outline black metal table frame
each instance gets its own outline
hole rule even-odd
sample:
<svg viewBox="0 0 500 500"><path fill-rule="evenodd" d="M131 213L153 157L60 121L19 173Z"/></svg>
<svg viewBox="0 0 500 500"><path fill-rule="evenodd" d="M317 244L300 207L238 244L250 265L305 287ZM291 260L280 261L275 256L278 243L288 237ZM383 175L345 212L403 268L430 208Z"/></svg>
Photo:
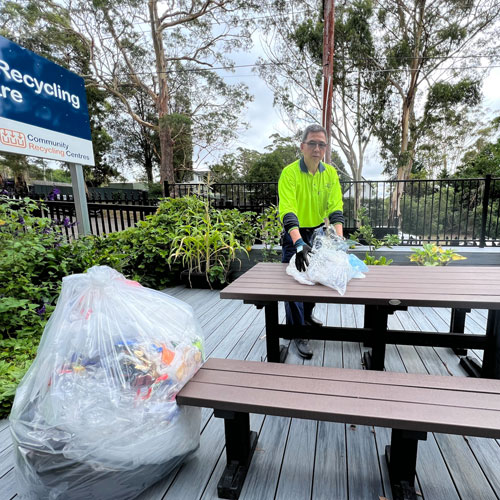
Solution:
<svg viewBox="0 0 500 500"><path fill-rule="evenodd" d="M486 334L464 334L465 318L470 309L462 308L453 308L451 313L450 332L429 332L388 329L388 316L398 310L407 310L408 306L394 305L365 305L364 328L315 326L293 326L280 324L278 316L278 301L260 301L244 300L245 303L254 304L258 308L265 308L267 360L271 362L284 362L289 347L281 345L279 339L306 339L362 342L373 349L371 353L365 352L364 361L366 369L383 370L386 346L388 344L412 345L453 348L457 354L466 354L467 349L483 349L484 353L482 367L469 357L463 356L460 362L471 376L500 379L500 310L489 309L486 330Z"/></svg>

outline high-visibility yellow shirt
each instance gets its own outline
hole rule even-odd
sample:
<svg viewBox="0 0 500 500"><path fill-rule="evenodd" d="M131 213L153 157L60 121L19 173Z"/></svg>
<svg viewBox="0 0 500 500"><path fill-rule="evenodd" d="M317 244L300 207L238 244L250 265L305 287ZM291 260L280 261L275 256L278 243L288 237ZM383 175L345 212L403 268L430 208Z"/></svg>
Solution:
<svg viewBox="0 0 500 500"><path fill-rule="evenodd" d="M333 166L320 162L318 169L314 175L309 172L303 158L283 168L278 184L279 202L279 216L282 223L285 215L291 213L296 215L300 227L308 228L318 226L323 223L325 218L334 212L343 210L342 192L337 172Z"/></svg>

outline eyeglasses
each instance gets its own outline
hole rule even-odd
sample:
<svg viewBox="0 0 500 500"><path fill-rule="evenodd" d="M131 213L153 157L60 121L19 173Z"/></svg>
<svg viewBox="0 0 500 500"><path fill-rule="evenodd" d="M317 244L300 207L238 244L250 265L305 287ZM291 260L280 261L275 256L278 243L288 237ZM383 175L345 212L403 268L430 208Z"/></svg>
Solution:
<svg viewBox="0 0 500 500"><path fill-rule="evenodd" d="M325 149L327 146L327 144L323 142L309 141L305 143L305 144L311 148L314 149L317 147L319 147L321 149Z"/></svg>

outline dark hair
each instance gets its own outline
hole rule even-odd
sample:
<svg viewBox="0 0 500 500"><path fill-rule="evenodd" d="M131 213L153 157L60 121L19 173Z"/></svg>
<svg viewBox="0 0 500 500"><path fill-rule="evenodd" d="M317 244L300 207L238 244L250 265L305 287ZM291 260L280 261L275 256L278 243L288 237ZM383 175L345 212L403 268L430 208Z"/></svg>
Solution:
<svg viewBox="0 0 500 500"><path fill-rule="evenodd" d="M326 139L327 137L327 133L326 129L322 126L318 124L314 124L307 126L305 130L302 137L302 143L305 143L307 136L311 133L321 132L324 133Z"/></svg>

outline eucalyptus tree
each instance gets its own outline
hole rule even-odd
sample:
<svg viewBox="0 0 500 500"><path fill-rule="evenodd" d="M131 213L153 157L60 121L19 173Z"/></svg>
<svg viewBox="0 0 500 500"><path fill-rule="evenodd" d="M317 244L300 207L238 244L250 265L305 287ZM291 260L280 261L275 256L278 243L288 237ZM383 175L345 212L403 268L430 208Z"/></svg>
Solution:
<svg viewBox="0 0 500 500"><path fill-rule="evenodd" d="M376 39L376 56L371 59L374 70L385 74L390 92L382 109L372 115L376 128L376 134L382 145L382 155L390 172L395 172L397 180L409 179L419 144L428 132L430 127L442 125L442 120L432 120L432 115L450 108L477 104L480 86L486 72L482 67L497 59L500 42L499 30L500 4L494 0L386 0L377 4L377 12L372 29L381 34ZM399 217L402 189L396 189L393 194L391 204L391 217Z"/></svg>
<svg viewBox="0 0 500 500"><path fill-rule="evenodd" d="M227 56L230 51L247 48L251 41L248 22L239 22L238 16L241 9L253 9L252 3L235 0L175 0L164 2L157 0L97 0L90 2L83 0L59 0L71 13L71 29L79 35L88 48L91 71L99 86L120 101L130 116L141 125L158 133L160 158L160 181L175 182L174 159L174 145L190 127L194 146L203 149L225 142L242 128L239 115L251 96L244 85L228 85L214 69L223 67L226 72L234 65ZM128 97L130 86L146 95L155 108L155 119L147 120L136 113ZM189 96L189 109L185 111L186 120L172 119L176 81L181 83L183 93ZM53 1L49 0L45 5L55 9Z"/></svg>
<svg viewBox="0 0 500 500"><path fill-rule="evenodd" d="M351 2L337 2L335 12L334 58L332 120L331 126L333 145L340 149L345 157L353 180L361 181L367 147L372 139L374 124L370 118L374 108L382 105L379 97L385 87L383 75L372 71L371 59L374 55L375 48L370 23L374 13L372 0L356 0ZM259 73L274 92L275 102L285 114L294 132L304 123L321 121L322 107L322 70L323 34L324 27L322 2L312 2L305 0L295 0L281 6L280 17L275 21L267 21L267 35L265 39L266 58L260 60ZM357 192L355 209L359 206L361 194Z"/></svg>

